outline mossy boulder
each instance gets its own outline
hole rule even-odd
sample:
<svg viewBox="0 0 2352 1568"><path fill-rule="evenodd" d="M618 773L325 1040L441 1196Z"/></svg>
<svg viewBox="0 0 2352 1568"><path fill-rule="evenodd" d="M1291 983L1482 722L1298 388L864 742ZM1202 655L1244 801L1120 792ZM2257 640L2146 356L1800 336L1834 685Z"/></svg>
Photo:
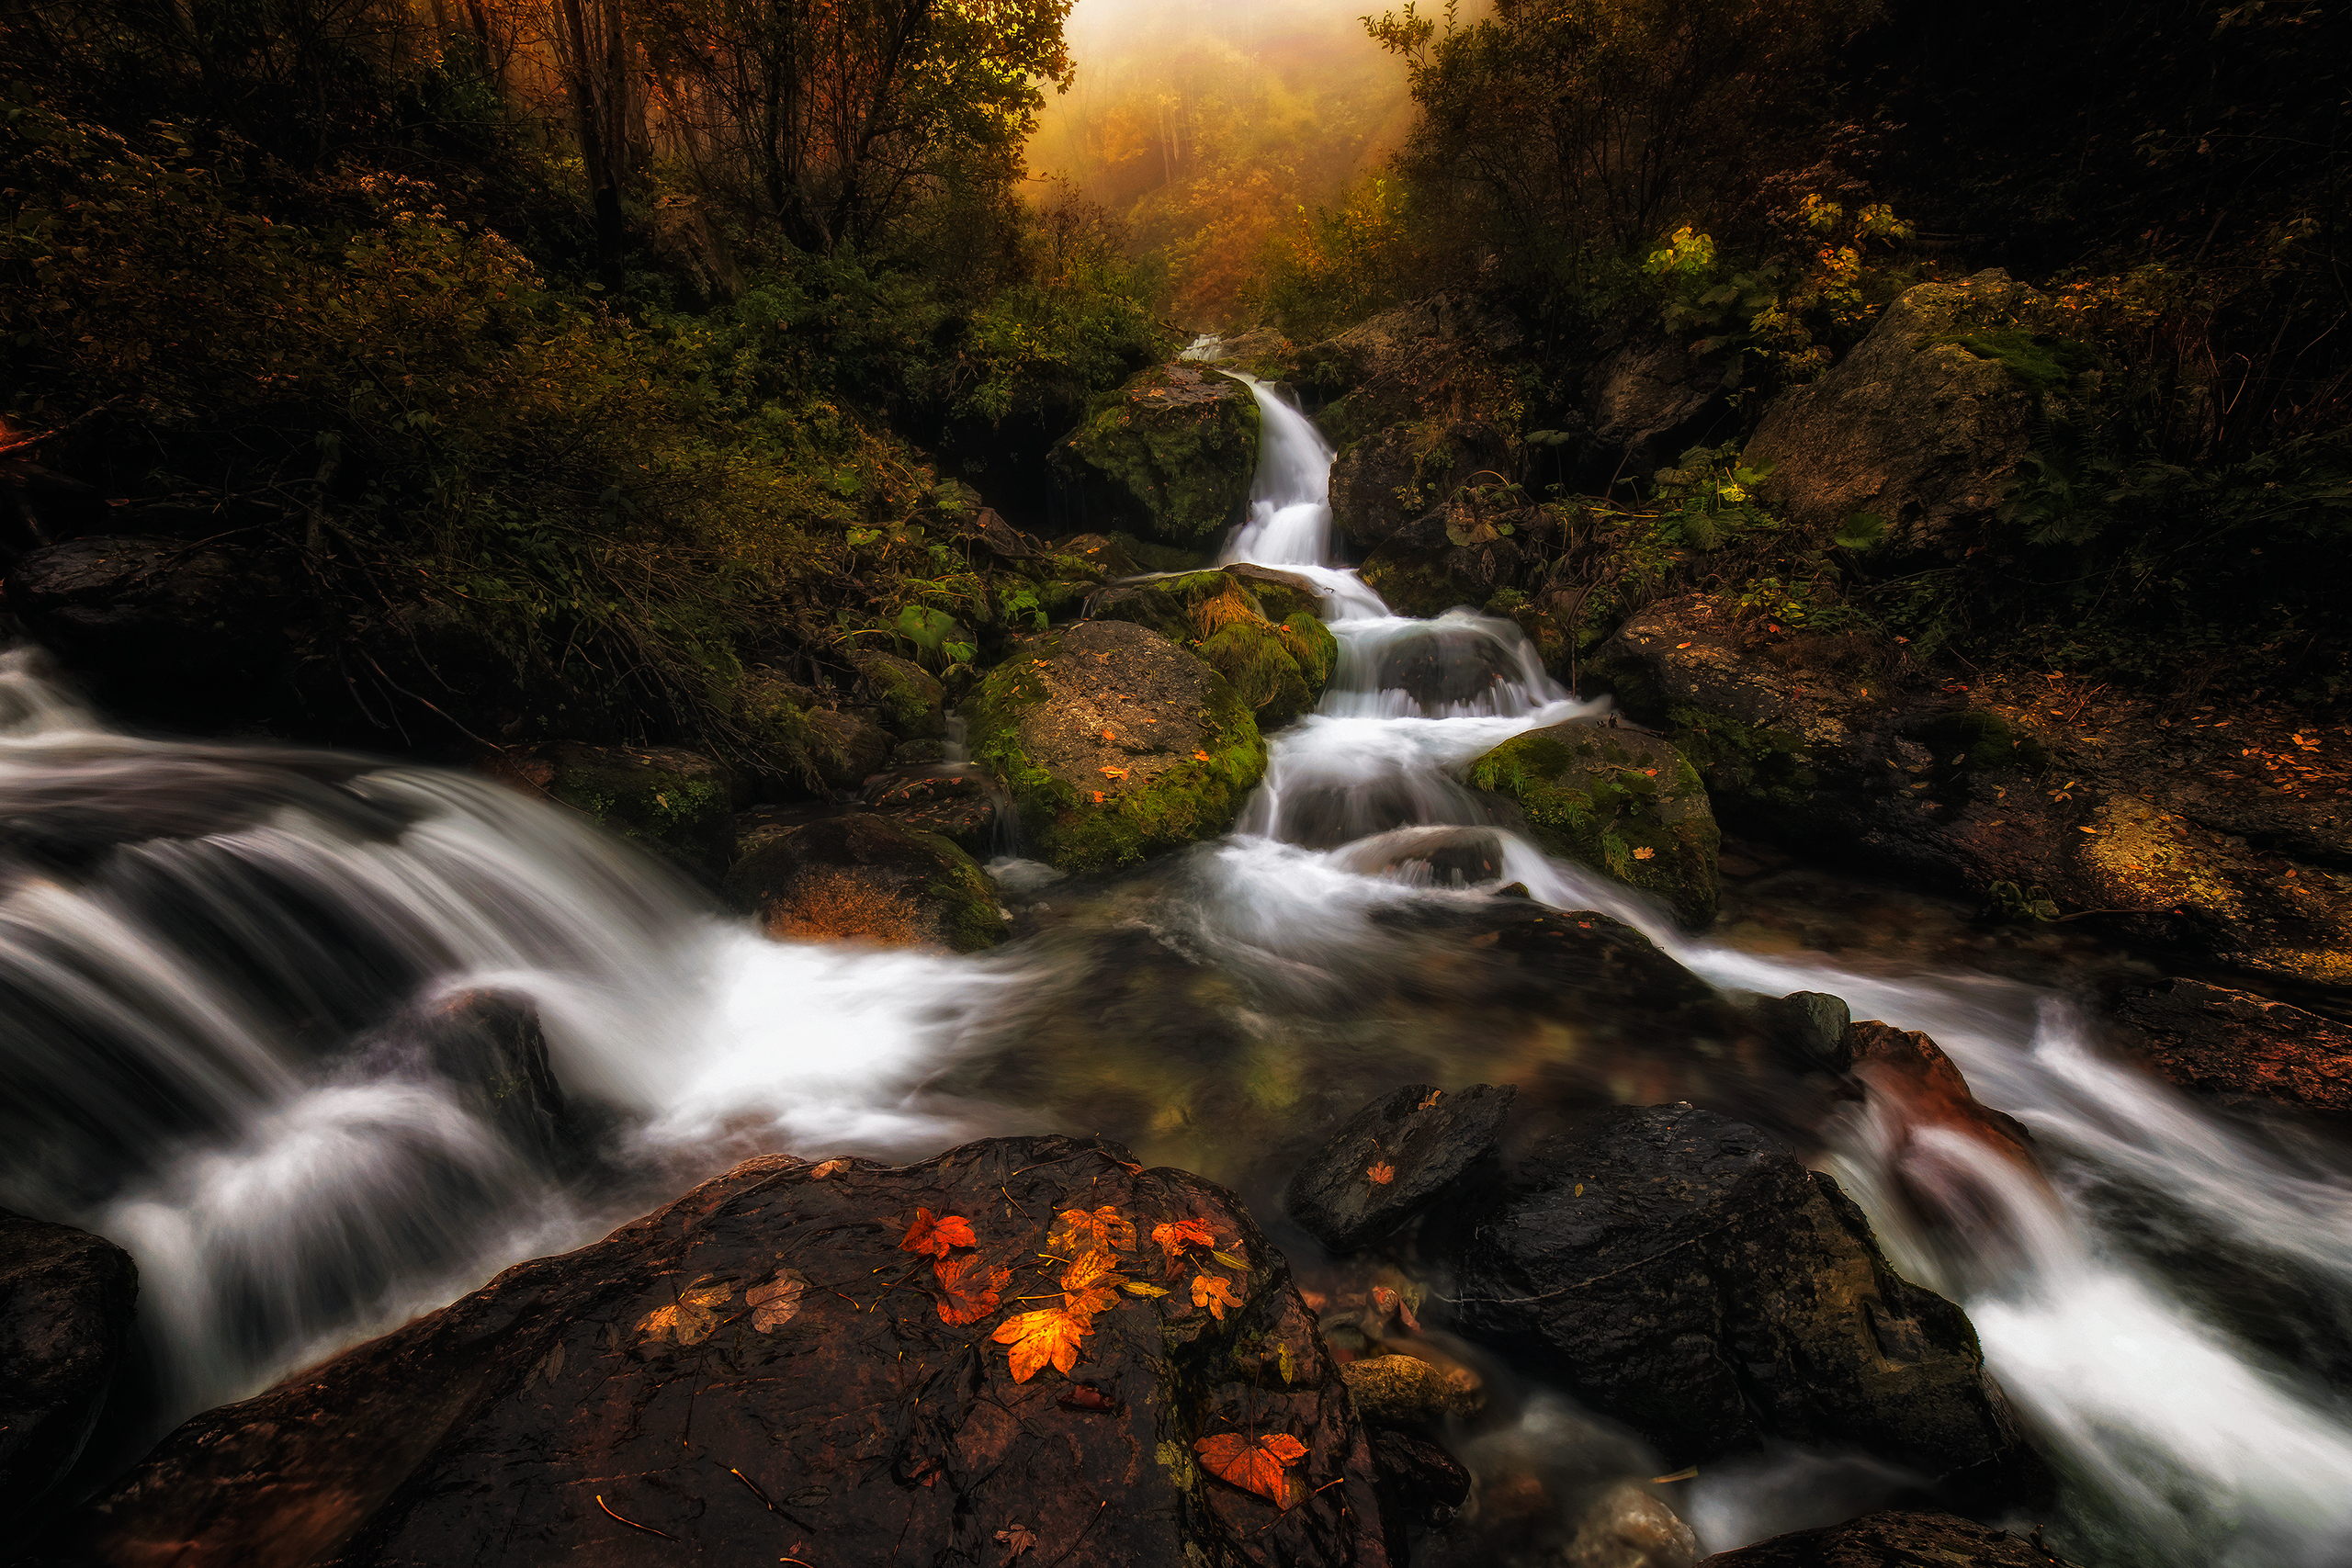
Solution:
<svg viewBox="0 0 2352 1568"><path fill-rule="evenodd" d="M1194 652L1223 674L1251 709L1261 732L1285 723L1314 708L1337 661L1337 640L1321 620L1313 592L1280 581L1251 581L1223 570L1129 581L1097 594L1091 610L1096 619L1126 621L1146 626Z"/></svg>
<svg viewBox="0 0 2352 1568"><path fill-rule="evenodd" d="M1593 719L1576 719L1522 734L1478 758L1467 774L1473 786L1503 795L1522 807L1531 829L1548 852L1579 863L1632 886L1666 897L1687 925L1701 926L1713 919L1718 893L1717 858L1721 836L1698 774L1671 743L1657 736Z"/></svg>
<svg viewBox="0 0 2352 1568"><path fill-rule="evenodd" d="M966 706L973 759L1004 782L1016 806L1028 855L1068 871L1118 867L1223 832L1264 770L1266 751L1252 709L1221 673L1156 631L1127 621L1091 621L1029 640L988 678Z"/></svg>
<svg viewBox="0 0 2352 1568"><path fill-rule="evenodd" d="M883 727L900 740L932 739L945 736L945 689L937 678L910 660L876 650L863 650L850 655L859 679L859 695L872 707Z"/></svg>
<svg viewBox="0 0 2352 1568"><path fill-rule="evenodd" d="M856 940L888 945L937 945L960 953L993 946L1004 933L996 889L971 857L949 839L863 812L823 818L763 838L726 873L724 891L739 908L759 915L769 934L786 940Z"/></svg>
<svg viewBox="0 0 2352 1568"><path fill-rule="evenodd" d="M1375 547L1363 564L1360 574L1396 615L1425 618L1434 616L1453 607L1479 604L1487 595L1455 580L1441 557L1392 543Z"/></svg>
<svg viewBox="0 0 2352 1568"><path fill-rule="evenodd" d="M1148 370L1092 403L1081 423L1057 447L1056 459L1082 487L1089 515L1099 522L1172 545L1195 544L1239 522L1245 513L1259 441L1260 415L1254 398L1243 383L1194 365L1171 363Z"/></svg>
<svg viewBox="0 0 2352 1568"><path fill-rule="evenodd" d="M732 848L736 785L731 770L714 758L678 749L586 745L575 742L555 742L514 756L514 771L550 796L590 816L609 830L677 863L715 875L723 870Z"/></svg>

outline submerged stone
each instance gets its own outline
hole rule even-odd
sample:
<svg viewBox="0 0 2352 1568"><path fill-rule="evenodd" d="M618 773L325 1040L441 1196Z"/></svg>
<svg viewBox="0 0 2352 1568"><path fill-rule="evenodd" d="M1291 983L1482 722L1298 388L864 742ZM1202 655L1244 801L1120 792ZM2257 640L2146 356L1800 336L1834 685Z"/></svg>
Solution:
<svg viewBox="0 0 2352 1568"><path fill-rule="evenodd" d="M1576 719L1521 734L1473 762L1467 779L1474 786L1503 795L1523 809L1530 829L1548 851L1669 899L1685 924L1702 927L1713 917L1719 885L1716 859L1722 840L1703 784L1679 751L1661 737L1590 719Z"/></svg>
<svg viewBox="0 0 2352 1568"><path fill-rule="evenodd" d="M1026 854L1064 870L1108 870L1223 832L1264 770L1266 751L1251 710L1220 672L1158 633L1124 620L1083 623L1016 647L1005 663L990 673L967 707L973 759L1002 780L1018 809Z"/></svg>

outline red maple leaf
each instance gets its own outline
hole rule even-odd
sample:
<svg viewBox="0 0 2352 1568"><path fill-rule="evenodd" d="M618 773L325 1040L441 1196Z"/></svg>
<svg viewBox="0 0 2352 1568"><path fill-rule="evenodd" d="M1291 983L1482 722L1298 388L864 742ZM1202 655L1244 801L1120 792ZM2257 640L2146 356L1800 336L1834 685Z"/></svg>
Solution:
<svg viewBox="0 0 2352 1568"><path fill-rule="evenodd" d="M1286 1509L1291 1504L1291 1480L1286 1469L1306 1456L1308 1450L1298 1438L1283 1433L1272 1433L1254 1438L1245 1433L1224 1433L1197 1440L1193 1446L1204 1467L1222 1480L1266 1497Z"/></svg>
<svg viewBox="0 0 2352 1568"><path fill-rule="evenodd" d="M934 1264L934 1273L942 1293L937 1308L943 1320L953 1326L972 1324L998 1308L1001 1292L1011 1277L1010 1269L990 1269L978 1253L941 1259Z"/></svg>
<svg viewBox="0 0 2352 1568"><path fill-rule="evenodd" d="M935 1218L928 1209L918 1207L915 1217L899 1244L901 1250L944 1258L953 1247L978 1247L977 1239L967 1218L952 1214Z"/></svg>

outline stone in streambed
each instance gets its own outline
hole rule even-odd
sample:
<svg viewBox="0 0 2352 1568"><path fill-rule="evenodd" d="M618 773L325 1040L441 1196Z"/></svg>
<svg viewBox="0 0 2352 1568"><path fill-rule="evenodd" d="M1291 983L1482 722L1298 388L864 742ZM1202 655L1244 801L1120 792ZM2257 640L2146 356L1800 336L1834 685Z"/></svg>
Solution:
<svg viewBox="0 0 2352 1568"><path fill-rule="evenodd" d="M1052 460L1077 482L1086 514L1169 545L1194 545L1242 521L1258 451L1261 416L1250 389L1236 379L1193 365L1178 363L1151 367L1092 402L1079 427L1057 446Z"/></svg>
<svg viewBox="0 0 2352 1568"><path fill-rule="evenodd" d="M1485 1390L1476 1373L1464 1367L1442 1367L1412 1355L1393 1353L1359 1358L1344 1364L1340 1370L1360 1416L1374 1427L1419 1427L1433 1424L1444 1416L1472 1415L1485 1405Z"/></svg>
<svg viewBox="0 0 2352 1568"><path fill-rule="evenodd" d="M1035 1562L1385 1566L1371 1450L1285 1265L1230 1193L1186 1172L1136 1168L1114 1145L1038 1137L985 1141L907 1167L754 1158L582 1251L519 1265L461 1301L175 1431L134 1471L66 1521L55 1546L60 1562L187 1561L282 1568L330 1560L347 1568L420 1563L572 1564L752 1562L1004 1563L1016 1554L999 1535L1020 1532ZM1196 1220L1241 1267L1200 1261L1166 1296L1108 1291L1066 1372L1048 1365L1016 1382L1000 1328L1057 1300L1063 1262L1041 1259L1059 1212L1111 1210L1136 1233L1113 1253L1128 1279L1165 1283L1154 1225ZM919 1209L966 1219L977 1246L944 1249L1005 1275L967 1323L946 1322L933 1259L901 1248ZM1289 1509L1209 1474L1194 1447L1203 1438L1278 1433L1299 1443ZM1236 1303L1216 1318L1184 1288L1194 1271L1218 1276Z"/></svg>
<svg viewBox="0 0 2352 1568"><path fill-rule="evenodd" d="M933 945L967 953L995 945L1004 931L996 891L973 859L951 840L871 813L858 812L817 819L765 837L727 872L723 888L736 907L759 915L771 936L803 941L855 940L888 945Z"/></svg>
<svg viewBox="0 0 2352 1568"><path fill-rule="evenodd" d="M1815 1176L1761 1133L1687 1103L1606 1111L1585 1132L1540 1145L1505 1186L1464 1206L1446 1229L1457 1241L1458 1329L1640 1434L1671 1464L1706 1461L1774 1439L1814 1446L1858 1448L1934 1478L1992 1471L2014 1456L2018 1444L2005 1401L1986 1377L1974 1331L1959 1307L1900 1278L1884 1260L1860 1210L1827 1177Z"/></svg>
<svg viewBox="0 0 2352 1568"><path fill-rule="evenodd" d="M901 741L934 740L945 736L944 688L939 680L919 665L891 654L871 649L854 651L848 656L858 675L857 695L869 705L882 726Z"/></svg>
<svg viewBox="0 0 2352 1568"><path fill-rule="evenodd" d="M575 742L557 742L507 752L504 765L548 795L588 815L608 829L662 856L712 875L723 871L732 848L736 780L727 765L708 756L675 748L591 745Z"/></svg>
<svg viewBox="0 0 2352 1568"><path fill-rule="evenodd" d="M990 673L967 706L972 758L1003 782L1018 811L1026 854L1066 871L1113 869L1223 832L1265 769L1266 748L1250 707L1219 672L1158 633L1126 621L1084 623L1015 645L1005 662Z"/></svg>
<svg viewBox="0 0 2352 1568"><path fill-rule="evenodd" d="M1393 1428L1381 1428L1372 1434L1373 1453L1379 1482L1384 1517L1395 1512L1430 1528L1444 1523L1467 1499L1472 1481L1468 1472L1442 1447L1426 1437Z"/></svg>
<svg viewBox="0 0 2352 1568"><path fill-rule="evenodd" d="M2051 1568L2061 1561L2023 1537L1947 1514L1885 1510L1838 1525L1793 1532L1703 1559L1698 1568Z"/></svg>
<svg viewBox="0 0 2352 1568"><path fill-rule="evenodd" d="M1283 1191L1284 1207L1289 1216L1335 1252L1351 1252L1389 1235L1413 1218L1496 1146L1516 1089L1510 1086L1476 1085L1451 1093L1427 1084L1408 1084L1374 1101L1345 1122L1299 1169Z"/></svg>
<svg viewBox="0 0 2352 1568"><path fill-rule="evenodd" d="M2352 1029L2285 1003L2188 979L2172 979L2158 987L2127 993L2116 1005L2116 1017L2134 1036L2135 1055L2156 1075L2179 1087L2228 1099L2245 1099L2290 1105L2337 1116L2352 1114Z"/></svg>
<svg viewBox="0 0 2352 1568"><path fill-rule="evenodd" d="M1250 581L1231 570L1210 570L1120 582L1096 595L1088 607L1095 619L1128 621L1152 628L1216 669L1251 708L1261 731L1275 728L1314 708L1339 658L1336 640L1317 612L1315 597L1277 581Z"/></svg>
<svg viewBox="0 0 2352 1568"><path fill-rule="evenodd" d="M1524 810L1530 829L1548 851L1669 900L1686 924L1702 927L1713 918L1719 884L1716 858L1722 841L1704 785L1679 750L1661 737L1593 719L1577 719L1521 734L1476 760L1466 775L1472 786L1505 795Z"/></svg>
<svg viewBox="0 0 2352 1568"><path fill-rule="evenodd" d="M130 1337L137 1294L137 1271L128 1254L100 1237L0 1209L0 1529L14 1534L28 1524L29 1511L71 1469L94 1428Z"/></svg>

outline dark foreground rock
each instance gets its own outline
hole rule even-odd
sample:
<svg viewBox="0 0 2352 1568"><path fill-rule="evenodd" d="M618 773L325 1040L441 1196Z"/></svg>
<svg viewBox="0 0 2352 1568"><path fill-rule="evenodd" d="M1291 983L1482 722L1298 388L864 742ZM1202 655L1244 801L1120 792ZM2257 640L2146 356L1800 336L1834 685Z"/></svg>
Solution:
<svg viewBox="0 0 2352 1568"><path fill-rule="evenodd" d="M245 1402L198 1416L44 1542L51 1562L299 1564L670 1564L687 1555L735 1562L1385 1564L1369 1444L1283 1262L1226 1191L1180 1171L1139 1171L1112 1145L1049 1138L986 1141L908 1168L771 1156L748 1162L592 1247L513 1268L478 1292ZM1066 1311L1072 1291L1091 1298L1073 1355L1014 1373L1023 1313ZM1290 1506L1215 1477L1204 1465L1253 1442L1269 1454ZM1241 1266L1220 1264L1189 1235L1170 1237L1183 1264L1170 1270L1154 1228L1188 1222ZM1118 1269L1108 1280L1071 1281L1065 1262L1092 1247Z"/></svg>
<svg viewBox="0 0 2352 1568"><path fill-rule="evenodd" d="M1411 1219L1495 1147L1516 1090L1510 1086L1476 1085L1450 1093L1432 1085L1408 1084L1369 1104L1341 1125L1300 1168L1284 1190L1283 1203L1289 1216L1335 1252L1350 1252L1392 1233Z"/></svg>
<svg viewBox="0 0 2352 1568"><path fill-rule="evenodd" d="M972 757L1002 781L1017 807L1026 853L1066 871L1119 867L1223 831L1264 769L1266 750L1250 708L1224 676L1156 631L1123 620L1085 623L1023 643L989 676L967 706Z"/></svg>
<svg viewBox="0 0 2352 1568"><path fill-rule="evenodd" d="M1998 1466L2018 1445L2005 1401L1985 1376L1975 1334L1959 1307L1896 1275L1879 1252L1861 1211L1826 1177L1814 1175L1760 1133L1686 1103L1607 1111L1586 1132L1540 1145L1504 1188L1461 1215L1456 1314L1461 1331L1640 1433L1672 1464L1708 1461L1773 1438L1827 1447L1855 1447L1935 1478Z"/></svg>
<svg viewBox="0 0 2352 1568"><path fill-rule="evenodd" d="M89 1233L0 1210L0 1530L13 1540L27 1527L31 1508L70 1471L92 1431L130 1337L137 1293L137 1271L125 1251Z"/></svg>
<svg viewBox="0 0 2352 1568"><path fill-rule="evenodd" d="M2159 987L2128 993L2116 1003L2115 1017L2130 1032L2132 1053L2160 1077L2182 1088L2227 1098L2284 1103L2336 1115L2352 1115L2352 1029L2282 1002L2191 980L2173 979Z"/></svg>
<svg viewBox="0 0 2352 1568"><path fill-rule="evenodd" d="M1891 1510L1871 1515L1836 1526L1794 1532L1703 1559L1699 1568L2060 1568L2062 1561L2026 1539L1949 1515Z"/></svg>
<svg viewBox="0 0 2352 1568"><path fill-rule="evenodd" d="M768 835L728 870L723 886L736 907L760 916L769 934L790 940L861 940L887 945L933 945L967 953L995 945L1004 932L996 890L970 855L950 840L870 812L825 818Z"/></svg>

